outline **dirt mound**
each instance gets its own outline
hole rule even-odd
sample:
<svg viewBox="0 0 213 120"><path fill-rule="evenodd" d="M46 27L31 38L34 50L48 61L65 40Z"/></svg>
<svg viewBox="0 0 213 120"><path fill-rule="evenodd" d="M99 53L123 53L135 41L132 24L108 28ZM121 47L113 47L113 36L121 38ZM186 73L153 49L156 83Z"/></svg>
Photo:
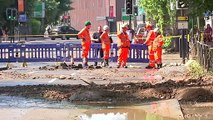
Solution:
<svg viewBox="0 0 213 120"><path fill-rule="evenodd" d="M204 102L213 101L213 94L212 89L198 88L183 88L185 89L178 90L176 94L177 94L176 97L179 100L183 101L187 101L194 102L192 101L200 102Z"/></svg>
<svg viewBox="0 0 213 120"><path fill-rule="evenodd" d="M212 84L206 84L205 81L198 80L186 81L181 81L177 82L172 80L162 83L153 84L145 82L137 83L127 83L117 84L85 86L81 85L44 85L24 86L4 87L0 87L0 94L18 96L22 96L26 97L53 100L66 100L68 101L86 104L93 102L93 103L122 104L127 103L131 104L134 103L138 103L146 101L160 100L169 99L173 99L175 98L181 101L194 101L198 102L213 101L213 91Z"/></svg>
<svg viewBox="0 0 213 120"><path fill-rule="evenodd" d="M77 70L82 69L83 69L83 65L81 64L75 65L73 64L61 63L58 65L48 65L40 67L38 68L41 70L51 70L64 69L68 69L66 70L71 69ZM102 67L100 66L94 66L92 65L87 68L92 69L99 69Z"/></svg>
<svg viewBox="0 0 213 120"><path fill-rule="evenodd" d="M70 97L69 96L69 101L97 101L104 98L101 97L104 95L104 92L91 90L89 91L84 91L86 90L82 91L78 91L75 93Z"/></svg>

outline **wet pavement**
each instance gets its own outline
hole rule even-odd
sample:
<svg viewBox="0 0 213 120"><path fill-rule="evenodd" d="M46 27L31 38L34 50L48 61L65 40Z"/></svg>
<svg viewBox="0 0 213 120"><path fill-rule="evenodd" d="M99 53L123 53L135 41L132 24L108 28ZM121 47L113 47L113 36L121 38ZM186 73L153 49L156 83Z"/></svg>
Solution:
<svg viewBox="0 0 213 120"><path fill-rule="evenodd" d="M88 84L83 81L91 81L95 83L96 84L115 84L129 82L140 82L146 80L148 80L146 81L157 79L155 80L160 80L163 78L160 76L149 76L145 75L146 71L145 69L140 69L145 67L147 65L144 63L129 63L129 67L128 69L122 68L120 68L118 72L123 75L118 75L114 74L113 78L110 74L113 72L117 72L118 71L114 69L116 68L109 69L111 68L101 68L102 72L107 72L102 76L96 76L98 75L93 72L87 72L91 70L85 69L81 69L77 70L71 69L65 70L67 69L51 70L40 70L39 67L46 66L52 66L56 64L57 63L28 63L28 67L22 67L22 63L11 63L12 69L6 70L7 73L14 73L14 76L23 75L19 77L21 78L14 79L4 80L0 81L0 86L6 86L27 85L35 85L44 84L53 85L57 84L66 85L76 85L80 84L82 85L86 85ZM142 75L139 77L133 76L135 77L126 76L126 73L130 73L131 72L132 74L139 73ZM117 63L112 63L112 66L115 67ZM0 66L4 66L4 64L0 64ZM100 70L96 69L97 73ZM156 71L155 69L153 72Z"/></svg>

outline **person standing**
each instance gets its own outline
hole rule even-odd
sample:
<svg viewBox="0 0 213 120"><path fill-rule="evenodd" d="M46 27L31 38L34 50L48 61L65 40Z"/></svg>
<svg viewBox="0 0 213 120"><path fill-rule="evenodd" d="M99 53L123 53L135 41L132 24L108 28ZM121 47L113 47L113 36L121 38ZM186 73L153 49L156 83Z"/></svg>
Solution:
<svg viewBox="0 0 213 120"><path fill-rule="evenodd" d="M148 23L147 22L145 27L148 32L153 29L153 28L152 24Z"/></svg>
<svg viewBox="0 0 213 120"><path fill-rule="evenodd" d="M213 32L211 27L210 24L207 24L207 27L204 32L204 40L205 38L204 42L208 42L206 41L211 42L212 40L212 32Z"/></svg>
<svg viewBox="0 0 213 120"><path fill-rule="evenodd" d="M157 65L157 69L163 68L162 67L162 49L164 41L163 43L163 37L159 31L155 34L157 34L157 37L154 39L153 44L153 48L155 61Z"/></svg>
<svg viewBox="0 0 213 120"><path fill-rule="evenodd" d="M132 28L131 29L129 25L127 25L127 29L126 34L127 32L130 42L130 43L134 43L134 38L135 32Z"/></svg>
<svg viewBox="0 0 213 120"><path fill-rule="evenodd" d="M153 47L153 42L156 37L157 30L158 31L160 30L157 28L153 29L155 30L150 30L148 34L145 42L143 43L147 45L148 45L149 60L149 63L147 67L146 65L146 69L150 69L155 68L155 61Z"/></svg>
<svg viewBox="0 0 213 120"><path fill-rule="evenodd" d="M126 64L128 57L130 46L130 42L127 32L126 34L127 28L127 24L123 24L122 26L122 30L121 32L117 34L118 39L117 40L118 54L119 54L118 57L117 64L117 68L118 68L122 67L127 68Z"/></svg>
<svg viewBox="0 0 213 120"><path fill-rule="evenodd" d="M102 26L99 26L98 29L98 31L94 33L93 32L93 37L92 35L93 39L96 39L92 41L95 43L101 43L101 41L100 37L103 32L102 30ZM98 56L99 53L101 60L103 57L103 50L101 49L97 49L96 53L94 54L96 54L95 57L99 57ZM94 66L97 66L98 62L96 61L95 60Z"/></svg>
<svg viewBox="0 0 213 120"><path fill-rule="evenodd" d="M103 28L104 31L100 37L102 42L102 48L104 55L104 67L109 66L109 56L111 45L111 37L109 35L109 26L105 25Z"/></svg>
<svg viewBox="0 0 213 120"><path fill-rule="evenodd" d="M3 34L4 36L3 31L2 24L0 22L0 43L2 42Z"/></svg>
<svg viewBox="0 0 213 120"><path fill-rule="evenodd" d="M84 25L86 26L78 33L78 38L82 39L82 44L81 42L82 46L82 52L83 66L86 67L88 66L88 54L90 49L91 41L90 33L89 31L91 27L91 23L90 21L86 21Z"/></svg>

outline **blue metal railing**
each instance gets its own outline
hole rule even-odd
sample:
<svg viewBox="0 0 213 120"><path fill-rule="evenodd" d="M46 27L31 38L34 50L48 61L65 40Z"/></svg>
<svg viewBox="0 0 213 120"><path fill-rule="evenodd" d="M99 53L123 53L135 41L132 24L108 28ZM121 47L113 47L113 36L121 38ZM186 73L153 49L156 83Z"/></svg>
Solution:
<svg viewBox="0 0 213 120"><path fill-rule="evenodd" d="M66 61L70 61L70 58L73 57L74 61L82 61L81 55L82 49L81 44L61 43L55 43L47 44L42 43L38 44L0 44L0 62L45 62ZM145 63L149 62L148 57L148 48L146 45L136 44L131 44L128 62L141 62ZM94 43L90 45L92 46L90 51L88 60L91 61L98 61L102 58L98 58L96 54L98 49L101 49L101 44L99 43ZM118 57L118 51L117 44L112 44L111 51L113 53L110 57L110 61L116 62Z"/></svg>

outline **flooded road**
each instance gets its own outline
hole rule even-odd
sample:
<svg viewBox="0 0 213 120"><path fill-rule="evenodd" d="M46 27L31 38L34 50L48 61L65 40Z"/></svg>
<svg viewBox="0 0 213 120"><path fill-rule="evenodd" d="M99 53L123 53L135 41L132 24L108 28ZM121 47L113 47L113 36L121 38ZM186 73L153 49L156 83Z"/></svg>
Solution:
<svg viewBox="0 0 213 120"><path fill-rule="evenodd" d="M182 120L184 116L186 120L212 120L213 116L213 105L197 106L193 104L185 105L179 104L178 100L187 100L196 104L202 101L212 101L212 95L213 91L211 78L205 81L201 80L179 80L176 71L170 72L175 68L169 67L156 71L150 71L133 67L126 69L118 69L114 68L110 69L81 69L77 70L71 69L56 69L52 70L54 63L28 63L29 66L25 68L21 67L21 64L16 64L10 69L4 71L0 71L0 120ZM168 74L163 81L159 79L164 72ZM39 66L45 66L52 69L40 69ZM105 104L116 105L114 106L99 106L103 103ZM152 101L154 100L160 100L158 101L144 103L147 101ZM91 106L81 105L78 102L86 104ZM172 80L168 78L173 77L178 79ZM178 73L182 79L184 75ZM19 97L16 96L24 96L29 98ZM122 104L128 106L117 106ZM159 76L156 72L161 72ZM87 83L96 83L91 85ZM138 103L135 105L130 105L130 104ZM144 68L142 64L140 67ZM72 103L78 103L77 105Z"/></svg>
<svg viewBox="0 0 213 120"><path fill-rule="evenodd" d="M29 99L21 97L6 96L2 95L0 97L0 115L2 120L62 120L60 119L67 120L122 120L179 120L182 116L182 114L176 100L162 101L131 106L93 106L79 105L75 105L65 101L59 102L49 101L38 99ZM163 109L165 109L167 113L159 112ZM173 105L173 107L168 107L169 105ZM176 106L173 104L177 104Z"/></svg>

